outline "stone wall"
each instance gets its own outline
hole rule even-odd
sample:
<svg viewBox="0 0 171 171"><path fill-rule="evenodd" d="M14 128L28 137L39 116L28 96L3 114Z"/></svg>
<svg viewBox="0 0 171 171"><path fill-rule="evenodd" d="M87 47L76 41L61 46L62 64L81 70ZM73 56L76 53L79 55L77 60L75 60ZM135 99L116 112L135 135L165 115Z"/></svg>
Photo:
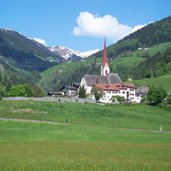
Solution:
<svg viewBox="0 0 171 171"><path fill-rule="evenodd" d="M37 101L41 101L56 102L70 102L85 103L96 103L96 101L92 99L84 98L68 97L36 97L38 98L32 97L5 97L1 100L7 100L5 101L10 100L18 100L16 101L23 100L28 100Z"/></svg>

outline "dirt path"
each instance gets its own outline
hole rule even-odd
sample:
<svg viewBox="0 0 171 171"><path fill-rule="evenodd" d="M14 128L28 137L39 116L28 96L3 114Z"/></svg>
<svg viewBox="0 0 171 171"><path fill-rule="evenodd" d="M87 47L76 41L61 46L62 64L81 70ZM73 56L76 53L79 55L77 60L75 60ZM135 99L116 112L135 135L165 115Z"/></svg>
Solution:
<svg viewBox="0 0 171 171"><path fill-rule="evenodd" d="M54 124L63 124L65 123L55 122L43 120L38 120L24 119L10 118L0 118L0 120L8 121L12 121L23 122L28 122L37 123L41 123Z"/></svg>
<svg viewBox="0 0 171 171"><path fill-rule="evenodd" d="M40 123L55 124L64 124L66 123L55 122L43 120L38 120L24 119L10 118L0 118L0 120L9 121L25 122ZM167 133L171 133L171 131L167 131L165 130L161 131L157 130L152 130L137 128L118 128L116 129L124 130L137 131L152 132L156 132Z"/></svg>

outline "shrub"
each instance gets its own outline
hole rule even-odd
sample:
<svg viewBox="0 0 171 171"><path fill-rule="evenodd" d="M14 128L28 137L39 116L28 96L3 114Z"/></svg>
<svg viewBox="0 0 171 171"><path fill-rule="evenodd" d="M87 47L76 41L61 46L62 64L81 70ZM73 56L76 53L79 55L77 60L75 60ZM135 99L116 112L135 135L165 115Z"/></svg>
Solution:
<svg viewBox="0 0 171 171"><path fill-rule="evenodd" d="M124 102L125 100L125 98L121 96L112 96L112 99L111 99L113 103L119 103L120 104Z"/></svg>
<svg viewBox="0 0 171 171"><path fill-rule="evenodd" d="M27 84L17 84L19 85L12 86L12 87L7 94L7 96L14 96L12 97L19 96L28 97L32 96L32 94L31 87Z"/></svg>
<svg viewBox="0 0 171 171"><path fill-rule="evenodd" d="M160 103L166 98L167 94L166 90L162 89L164 88L159 87L159 88L152 86L152 88L151 86L147 95L147 100L150 105L156 105Z"/></svg>
<svg viewBox="0 0 171 171"><path fill-rule="evenodd" d="M94 96L97 102L103 95L103 90L94 85L91 91L92 95L94 95Z"/></svg>
<svg viewBox="0 0 171 171"><path fill-rule="evenodd" d="M84 87L85 86L80 86L79 91L79 98L86 98L86 91Z"/></svg>

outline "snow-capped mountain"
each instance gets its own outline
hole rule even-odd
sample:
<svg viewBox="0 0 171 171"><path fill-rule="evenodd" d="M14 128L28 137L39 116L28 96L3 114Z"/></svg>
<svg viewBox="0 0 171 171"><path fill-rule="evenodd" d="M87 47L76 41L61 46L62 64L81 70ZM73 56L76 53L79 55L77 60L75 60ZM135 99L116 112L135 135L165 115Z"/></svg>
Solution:
<svg viewBox="0 0 171 171"><path fill-rule="evenodd" d="M98 52L99 52L99 49L95 49L93 50L88 51L84 52L81 52L72 50L74 54L75 53L77 55L83 57L81 58L85 58L89 56Z"/></svg>
<svg viewBox="0 0 171 171"><path fill-rule="evenodd" d="M48 48L53 52L57 53L62 56L65 60L70 60L75 61L83 59L99 51L99 49L92 50L85 52L79 52L63 46L55 46Z"/></svg>

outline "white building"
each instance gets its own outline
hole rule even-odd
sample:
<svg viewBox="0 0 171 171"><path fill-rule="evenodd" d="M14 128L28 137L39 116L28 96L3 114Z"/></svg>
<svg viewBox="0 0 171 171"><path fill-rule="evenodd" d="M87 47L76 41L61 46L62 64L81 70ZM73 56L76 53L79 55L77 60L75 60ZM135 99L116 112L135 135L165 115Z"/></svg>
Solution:
<svg viewBox="0 0 171 171"><path fill-rule="evenodd" d="M86 91L86 94L89 94L90 96L92 88L95 84L99 83L100 84L109 84L118 83L122 83L122 82L118 74L114 73L110 73L106 76L94 75L85 74L81 81L80 85L82 88L83 86Z"/></svg>
<svg viewBox="0 0 171 171"><path fill-rule="evenodd" d="M136 102L135 93L135 88L134 84L123 84L118 74L116 73L110 73L110 69L107 57L106 46L106 39L104 42L104 52L102 61L101 66L101 75L93 75L85 74L80 83L80 86L85 88L84 89L86 90L86 94L88 94L90 98L95 98L91 95L91 91L94 85L95 86L103 90L103 97L98 101L102 102L107 103L113 102L111 100L112 96L122 96L127 100L132 102Z"/></svg>
<svg viewBox="0 0 171 171"><path fill-rule="evenodd" d="M98 101L106 103L112 103L112 97L115 96L120 96L124 97L125 100L131 102L136 102L135 93L135 88L134 84L115 83L113 84L96 84L95 86L100 89L103 90L103 95L101 99Z"/></svg>

